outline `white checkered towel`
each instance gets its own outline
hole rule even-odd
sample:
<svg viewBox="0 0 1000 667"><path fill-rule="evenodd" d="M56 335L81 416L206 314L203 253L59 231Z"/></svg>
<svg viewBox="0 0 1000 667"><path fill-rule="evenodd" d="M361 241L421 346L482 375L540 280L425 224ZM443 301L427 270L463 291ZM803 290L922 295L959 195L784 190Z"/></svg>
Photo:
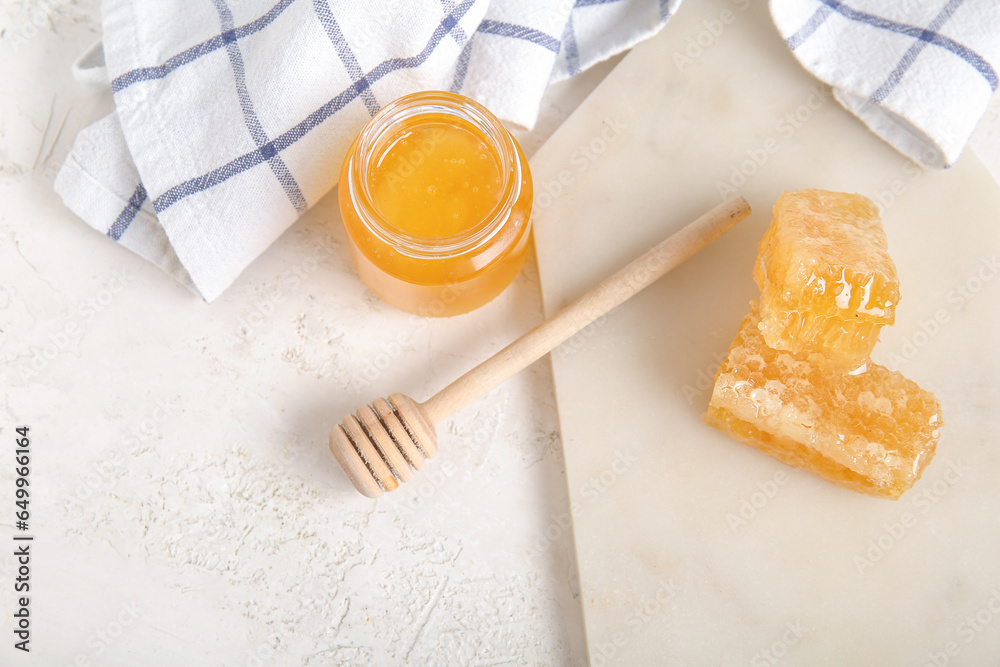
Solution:
<svg viewBox="0 0 1000 667"><path fill-rule="evenodd" d="M507 122L532 127L549 80L572 75L654 33L676 11L679 0L141 0L103 0L103 53L86 53L77 66L82 80L110 82L117 111L81 132L54 185L66 204L89 224L196 289L208 302L216 298L256 256L336 184L341 160L360 128L385 104L403 94L422 89L454 90L478 99Z"/></svg>
<svg viewBox="0 0 1000 667"><path fill-rule="evenodd" d="M770 0L770 10L779 31L802 65L820 79L834 87L837 100L904 155L928 167L947 168L956 162L999 84L995 66L1000 65L1000 4L995 0L923 0L902 2L891 0Z"/></svg>

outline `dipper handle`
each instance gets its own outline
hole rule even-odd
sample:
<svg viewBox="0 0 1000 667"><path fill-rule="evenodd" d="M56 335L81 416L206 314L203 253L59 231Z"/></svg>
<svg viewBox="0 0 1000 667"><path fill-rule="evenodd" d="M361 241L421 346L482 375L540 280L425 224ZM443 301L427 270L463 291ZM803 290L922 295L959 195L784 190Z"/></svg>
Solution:
<svg viewBox="0 0 1000 667"><path fill-rule="evenodd" d="M736 197L722 203L687 225L603 281L554 316L523 335L496 354L462 376L419 406L424 417L433 425L450 416L549 352L592 322L624 302L720 236L751 213L751 209L744 197Z"/></svg>

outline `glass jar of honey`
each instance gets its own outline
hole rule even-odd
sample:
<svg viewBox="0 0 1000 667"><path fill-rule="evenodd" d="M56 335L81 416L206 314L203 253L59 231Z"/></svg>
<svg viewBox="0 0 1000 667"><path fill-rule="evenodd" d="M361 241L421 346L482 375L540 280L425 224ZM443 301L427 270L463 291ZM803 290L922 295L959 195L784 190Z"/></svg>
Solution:
<svg viewBox="0 0 1000 667"><path fill-rule="evenodd" d="M518 144L493 114L480 104L461 95L430 90L405 96L384 107L363 129L347 153L339 180L339 203L354 263L363 281L381 298L399 309L425 316L449 316L468 312L492 300L514 279L523 263L529 239L532 186L528 164Z"/></svg>

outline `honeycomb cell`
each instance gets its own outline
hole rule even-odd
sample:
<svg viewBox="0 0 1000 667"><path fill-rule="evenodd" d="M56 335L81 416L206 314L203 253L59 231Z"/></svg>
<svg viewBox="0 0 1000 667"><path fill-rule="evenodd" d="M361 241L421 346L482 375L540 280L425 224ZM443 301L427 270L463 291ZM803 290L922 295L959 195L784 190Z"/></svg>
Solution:
<svg viewBox="0 0 1000 667"><path fill-rule="evenodd" d="M759 326L761 319L757 303L753 303L717 375L705 422L791 466L808 470L844 487L875 496L896 499L918 480L935 451L942 422L940 405L934 396L903 376L868 360L863 371L851 373L816 372L823 358L807 352L794 352L769 348ZM765 366L762 373L747 374L736 359L761 358Z"/></svg>
<svg viewBox="0 0 1000 667"><path fill-rule="evenodd" d="M760 242L754 277L761 290L761 331L769 347L795 352L810 351L822 354L835 369L853 369L869 358L882 326L892 324L900 296L896 268L888 253L885 233L875 203L861 195L811 189L784 193L776 203L771 224Z"/></svg>

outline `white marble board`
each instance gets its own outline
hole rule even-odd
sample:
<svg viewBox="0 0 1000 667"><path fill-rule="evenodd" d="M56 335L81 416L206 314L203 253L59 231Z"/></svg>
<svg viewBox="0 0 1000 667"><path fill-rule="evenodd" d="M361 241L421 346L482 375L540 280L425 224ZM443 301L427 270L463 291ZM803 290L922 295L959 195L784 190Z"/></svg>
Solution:
<svg viewBox="0 0 1000 667"><path fill-rule="evenodd" d="M721 200L728 183L755 207L753 216L711 247L557 351L553 362L591 664L754 665L994 665L1000 652L1000 457L997 452L1000 309L1000 191L971 152L950 172L925 172L874 137L794 61L771 23L764 4L707 0L685 3L666 31L629 54L532 159L538 193L535 235L546 314L551 315L604 276ZM862 496L787 467L702 424L714 372L757 290L750 275L758 243L780 191L808 187L860 192L879 201L903 290L895 326L884 331L874 360L902 371L941 398L946 424L936 457L917 486L896 502ZM568 518L554 512L549 519L553 534Z"/></svg>

